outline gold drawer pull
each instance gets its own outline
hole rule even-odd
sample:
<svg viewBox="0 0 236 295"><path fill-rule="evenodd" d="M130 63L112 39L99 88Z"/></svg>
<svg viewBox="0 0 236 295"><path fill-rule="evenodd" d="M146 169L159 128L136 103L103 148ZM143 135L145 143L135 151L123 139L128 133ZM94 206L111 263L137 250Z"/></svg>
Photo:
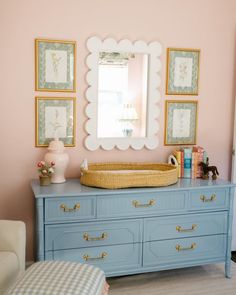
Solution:
<svg viewBox="0 0 236 295"><path fill-rule="evenodd" d="M70 208L65 205L66 204L61 204L60 206L60 210L61 209L65 212L72 212L76 211L80 209L80 204L78 203L76 204L75 204L73 208Z"/></svg>
<svg viewBox="0 0 236 295"><path fill-rule="evenodd" d="M154 205L156 203L155 200L151 199L147 204L139 204L139 201L135 200L132 202L133 206L136 208L146 207L150 207Z"/></svg>
<svg viewBox="0 0 236 295"><path fill-rule="evenodd" d="M205 195L201 195L200 198L203 202L211 202L215 200L216 199L216 195L214 194L209 198L208 199Z"/></svg>
<svg viewBox="0 0 236 295"><path fill-rule="evenodd" d="M106 252L102 252L100 256L96 257L91 257L87 254L83 256L83 259L86 261L93 260L91 261L96 260L104 259L108 254Z"/></svg>
<svg viewBox="0 0 236 295"><path fill-rule="evenodd" d="M181 232L191 232L195 230L197 226L196 224L193 224L191 228L185 229L180 226L176 226L176 231Z"/></svg>
<svg viewBox="0 0 236 295"><path fill-rule="evenodd" d="M177 244L175 247L177 251L179 251L192 250L196 248L196 243L192 243L190 247L182 247L182 246Z"/></svg>
<svg viewBox="0 0 236 295"><path fill-rule="evenodd" d="M88 233L84 233L83 238L85 239L83 240L90 241L96 241L105 240L107 237L108 236L107 233L104 232L100 237L89 237L89 234Z"/></svg>

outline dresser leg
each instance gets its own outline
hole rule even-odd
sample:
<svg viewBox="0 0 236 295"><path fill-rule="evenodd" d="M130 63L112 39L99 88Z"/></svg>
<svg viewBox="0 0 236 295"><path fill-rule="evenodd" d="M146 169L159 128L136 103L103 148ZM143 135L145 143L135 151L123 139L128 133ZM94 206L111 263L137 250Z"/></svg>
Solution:
<svg viewBox="0 0 236 295"><path fill-rule="evenodd" d="M230 191L230 203L228 215L228 230L227 247L226 253L225 268L225 274L226 278L231 278L231 252L232 234L232 228L233 210L234 192L234 188L231 188Z"/></svg>
<svg viewBox="0 0 236 295"><path fill-rule="evenodd" d="M225 277L230 279L231 277L231 260L227 261L226 260L225 267Z"/></svg>
<svg viewBox="0 0 236 295"><path fill-rule="evenodd" d="M37 211L36 218L36 234L37 246L37 250L36 261L41 261L45 260L44 257L44 216L44 200L43 198L39 198L37 199L36 200L36 213Z"/></svg>

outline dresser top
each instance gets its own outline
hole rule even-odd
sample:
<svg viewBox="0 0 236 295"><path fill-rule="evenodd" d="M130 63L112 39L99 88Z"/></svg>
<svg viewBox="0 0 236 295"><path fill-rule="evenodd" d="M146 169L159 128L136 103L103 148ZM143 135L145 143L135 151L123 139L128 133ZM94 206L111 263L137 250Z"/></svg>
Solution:
<svg viewBox="0 0 236 295"><path fill-rule="evenodd" d="M179 179L177 183L169 186L161 187L146 187L136 188L114 189L115 190L90 187L81 184L78 178L74 179L67 179L66 183L56 184L52 184L48 186L40 186L38 180L31 180L31 186L36 198L52 197L59 196L75 196L98 195L125 194L129 193L156 192L172 191L199 189L207 189L215 187L220 188L233 187L236 185L231 182L219 179L215 180L191 179Z"/></svg>

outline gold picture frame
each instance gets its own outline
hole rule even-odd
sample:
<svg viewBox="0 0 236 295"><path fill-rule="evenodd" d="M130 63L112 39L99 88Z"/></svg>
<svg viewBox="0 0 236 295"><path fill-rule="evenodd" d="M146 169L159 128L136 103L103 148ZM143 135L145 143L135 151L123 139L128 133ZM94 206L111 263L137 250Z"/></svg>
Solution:
<svg viewBox="0 0 236 295"><path fill-rule="evenodd" d="M165 124L164 141L164 145L195 145L197 140L197 127L198 105L198 101L194 100L167 100L165 103Z"/></svg>
<svg viewBox="0 0 236 295"><path fill-rule="evenodd" d="M35 39L35 90L38 91L61 92L76 92L76 41L57 40L43 39Z"/></svg>
<svg viewBox="0 0 236 295"><path fill-rule="evenodd" d="M35 147L47 147L52 140L57 136L63 142L66 147L75 147L76 117L76 97L58 97L36 96L35 99Z"/></svg>
<svg viewBox="0 0 236 295"><path fill-rule="evenodd" d="M199 77L200 55L200 49L173 48L167 48L167 58L166 81L166 95L198 95L199 91Z"/></svg>

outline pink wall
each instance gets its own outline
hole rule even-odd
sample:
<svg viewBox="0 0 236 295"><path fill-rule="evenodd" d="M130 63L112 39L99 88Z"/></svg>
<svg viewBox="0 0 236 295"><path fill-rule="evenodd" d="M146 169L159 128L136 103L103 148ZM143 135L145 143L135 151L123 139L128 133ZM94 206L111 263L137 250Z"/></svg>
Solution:
<svg viewBox="0 0 236 295"><path fill-rule="evenodd" d="M35 126L34 101L34 96L40 94L34 91L34 38L46 38L76 40L78 45L77 60L77 142L76 147L66 149L70 157L70 162L67 177L77 177L79 173L79 165L85 156L90 161L111 161L115 160L140 161L166 161L166 157L172 148L163 146L164 117L163 112L165 99L171 99L176 97L165 96L166 47L201 48L200 79L200 92L197 98L199 102L198 133L198 144L204 146L208 152L212 163L217 164L222 178L229 178L231 166L230 157L232 146L234 98L235 90L235 48L236 0L143 0L69 0L0 0L0 34L1 38L0 55L0 78L1 88L0 111L1 148L0 207L0 218L21 219L27 223L27 260L33 260L34 222L34 199L29 185L30 179L37 177L35 163L43 157L47 149L34 147ZM94 35L102 37L113 37L117 39L127 38L133 41L140 39L148 42L157 40L163 44L163 51L162 60L163 64L161 89L162 99L160 104L162 112L160 119L160 147L152 151L144 149L140 151L129 150L125 151L114 150L109 152L101 150L93 152L87 151L83 144L86 134L84 130L86 101L85 92L87 85L85 81L85 74L88 70L85 64L85 58L88 53L85 44L87 38ZM49 96L61 95L58 93L45 93ZM187 100L194 97L182 97Z"/></svg>
<svg viewBox="0 0 236 295"><path fill-rule="evenodd" d="M146 114L147 96L147 88L146 90L147 85L146 81L147 77L147 70L148 64L144 64L144 60L145 56L142 54L135 54L135 58L129 60L128 67L128 73L129 77L128 86L129 84L128 95L129 102L133 106L137 114L138 120L131 123L133 127L133 131L132 136L135 137L142 137L146 136L146 116L142 115L144 110Z"/></svg>

